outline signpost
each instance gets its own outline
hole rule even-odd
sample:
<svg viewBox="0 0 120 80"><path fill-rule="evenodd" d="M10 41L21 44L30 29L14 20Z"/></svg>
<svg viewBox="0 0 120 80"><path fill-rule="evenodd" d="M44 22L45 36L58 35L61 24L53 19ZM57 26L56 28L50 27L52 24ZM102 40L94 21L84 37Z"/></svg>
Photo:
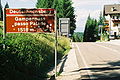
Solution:
<svg viewBox="0 0 120 80"><path fill-rule="evenodd" d="M69 24L70 26L70 18L60 18L59 21L59 35L64 35L68 37L69 37L70 29Z"/></svg>
<svg viewBox="0 0 120 80"><path fill-rule="evenodd" d="M3 28L3 49L5 49L6 45L5 47L5 43L6 31L6 22L5 24L6 20L5 21L6 17L5 19L6 15L6 10L4 8L3 15L3 25L4 23Z"/></svg>
<svg viewBox="0 0 120 80"><path fill-rule="evenodd" d="M55 33L55 79L57 75L56 76L57 70L57 34L56 19L56 13L55 9L14 9L6 8L4 11L4 29L3 34L4 34L3 38L5 41L5 34L8 33L42 33L40 32L49 33ZM5 47L5 45L2 46Z"/></svg>
<svg viewBox="0 0 120 80"><path fill-rule="evenodd" d="M53 9L8 9L10 8L6 9L6 32L9 33L22 33L37 32L55 32L55 26L54 28L55 22L54 23L55 17L55 10Z"/></svg>

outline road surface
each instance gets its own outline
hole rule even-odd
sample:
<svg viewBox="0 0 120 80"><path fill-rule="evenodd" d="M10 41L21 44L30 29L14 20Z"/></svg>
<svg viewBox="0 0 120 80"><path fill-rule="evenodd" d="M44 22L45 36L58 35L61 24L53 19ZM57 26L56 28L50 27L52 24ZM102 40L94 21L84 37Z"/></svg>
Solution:
<svg viewBox="0 0 120 80"><path fill-rule="evenodd" d="M120 44L113 44L105 42L100 42L102 43L98 42L99 43L95 42L86 42L82 43L73 43L74 47L72 48L75 48L77 60L79 67L79 69L75 71L72 72L76 72L79 71L81 76L81 80L120 80Z"/></svg>

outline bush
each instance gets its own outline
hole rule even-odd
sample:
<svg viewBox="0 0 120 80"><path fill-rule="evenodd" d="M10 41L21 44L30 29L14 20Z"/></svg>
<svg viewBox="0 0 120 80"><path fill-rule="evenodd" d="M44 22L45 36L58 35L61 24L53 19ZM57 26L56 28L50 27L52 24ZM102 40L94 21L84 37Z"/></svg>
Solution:
<svg viewBox="0 0 120 80"><path fill-rule="evenodd" d="M76 32L72 35L74 36L72 37L74 42L83 42L83 33L81 32Z"/></svg>
<svg viewBox="0 0 120 80"><path fill-rule="evenodd" d="M46 74L50 68L54 63L54 52L55 46L54 35L50 34L38 34L34 33L34 34L29 33L25 34L27 33L22 34L19 33L15 34L7 34L6 41L6 49L2 49L2 45L0 48L0 79L3 80L43 80L44 77L46 77ZM69 39L63 37L59 37L58 42L58 50L57 48L58 54L58 58L61 58L66 50L70 49ZM0 37L0 45L4 44L3 43L2 37ZM2 34L1 32L0 35Z"/></svg>
<svg viewBox="0 0 120 80"><path fill-rule="evenodd" d="M105 31L102 35L102 41L109 41L109 36Z"/></svg>

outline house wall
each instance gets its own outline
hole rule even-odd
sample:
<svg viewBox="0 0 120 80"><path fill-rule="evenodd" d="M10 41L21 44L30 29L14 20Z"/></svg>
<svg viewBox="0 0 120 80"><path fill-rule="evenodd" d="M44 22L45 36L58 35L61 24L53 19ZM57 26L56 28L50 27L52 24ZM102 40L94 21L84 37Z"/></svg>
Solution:
<svg viewBox="0 0 120 80"><path fill-rule="evenodd" d="M120 15L109 15L105 16L106 20L109 20L109 29L110 27L109 31L110 35L114 35L116 33L117 36L120 35L120 22L116 23L115 23L111 20L120 20ZM119 18L116 17L119 16ZM113 16L114 16L114 17L113 18Z"/></svg>

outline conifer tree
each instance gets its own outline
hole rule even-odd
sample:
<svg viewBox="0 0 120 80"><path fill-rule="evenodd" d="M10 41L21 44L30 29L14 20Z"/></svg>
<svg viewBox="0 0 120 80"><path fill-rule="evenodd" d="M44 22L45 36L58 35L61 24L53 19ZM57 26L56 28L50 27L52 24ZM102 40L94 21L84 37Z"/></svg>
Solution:
<svg viewBox="0 0 120 80"><path fill-rule="evenodd" d="M105 24L104 23L105 19L106 21L105 16L101 15L103 14L101 12L100 14L98 22L98 25L103 25L102 29L103 33L105 31L105 27L104 26Z"/></svg>
<svg viewBox="0 0 120 80"><path fill-rule="evenodd" d="M72 5L72 1L70 0L64 0L64 8L63 6L64 11L63 14L64 12L64 17L69 18L70 18L70 33L73 34L75 29L76 29L75 21L76 22L74 11L74 7Z"/></svg>
<svg viewBox="0 0 120 80"><path fill-rule="evenodd" d="M89 14L87 21L86 22L84 34L84 40L83 38L84 42L92 42L96 41L97 37L97 31L98 33L97 28L97 20L96 19L92 19L90 16Z"/></svg>
<svg viewBox="0 0 120 80"><path fill-rule="evenodd" d="M9 8L9 6L8 1L5 6L5 8Z"/></svg>

